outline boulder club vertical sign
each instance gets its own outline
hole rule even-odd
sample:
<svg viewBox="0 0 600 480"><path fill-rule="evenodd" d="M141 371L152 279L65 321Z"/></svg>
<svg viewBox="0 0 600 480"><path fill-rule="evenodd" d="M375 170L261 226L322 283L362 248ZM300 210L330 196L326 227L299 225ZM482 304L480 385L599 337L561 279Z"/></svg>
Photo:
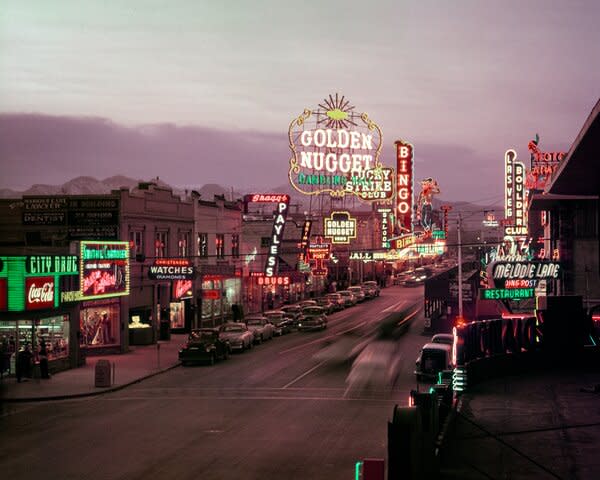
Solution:
<svg viewBox="0 0 600 480"><path fill-rule="evenodd" d="M396 234L400 235L412 232L413 193L413 175L414 163L413 165L414 152L412 144L406 143L400 140L395 142L397 153L397 167L396 172L397 176L396 187Z"/></svg>

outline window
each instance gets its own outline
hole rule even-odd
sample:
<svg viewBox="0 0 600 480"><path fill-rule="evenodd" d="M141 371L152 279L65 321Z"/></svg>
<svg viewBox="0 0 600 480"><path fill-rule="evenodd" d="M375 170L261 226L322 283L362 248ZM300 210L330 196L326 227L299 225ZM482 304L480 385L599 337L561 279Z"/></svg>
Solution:
<svg viewBox="0 0 600 480"><path fill-rule="evenodd" d="M217 258L221 258L221 259L225 257L224 244L224 234L216 234L216 254Z"/></svg>
<svg viewBox="0 0 600 480"><path fill-rule="evenodd" d="M206 233L198 233L197 245L198 247L198 256L203 257L208 257L208 234Z"/></svg>
<svg viewBox="0 0 600 480"><path fill-rule="evenodd" d="M179 256L183 257L187 257L188 255L188 248L190 241L190 233L188 232L179 232L178 247L178 252Z"/></svg>
<svg viewBox="0 0 600 480"><path fill-rule="evenodd" d="M239 234L232 234L231 241L231 254L233 258L239 258L240 255L239 250Z"/></svg>
<svg viewBox="0 0 600 480"><path fill-rule="evenodd" d="M165 257L167 253L168 249L167 240L168 236L168 232L164 231L157 231L155 239L155 257L159 258L161 257Z"/></svg>
<svg viewBox="0 0 600 480"><path fill-rule="evenodd" d="M141 230L131 230L129 236L131 255L133 256L144 253L144 244L143 246L144 232Z"/></svg>

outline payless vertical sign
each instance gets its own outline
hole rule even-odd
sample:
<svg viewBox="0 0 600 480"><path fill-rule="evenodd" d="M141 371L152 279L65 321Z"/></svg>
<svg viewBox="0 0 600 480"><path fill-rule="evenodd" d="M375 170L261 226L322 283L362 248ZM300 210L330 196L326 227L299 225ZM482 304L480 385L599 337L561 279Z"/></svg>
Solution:
<svg viewBox="0 0 600 480"><path fill-rule="evenodd" d="M413 145L401 141L396 141L395 143L397 150L397 163L396 204L397 234L401 235L412 231L413 192Z"/></svg>
<svg viewBox="0 0 600 480"><path fill-rule="evenodd" d="M277 203L272 233L265 269L265 277L271 277L277 273L278 257L280 244L283 237L283 233L288 210L289 208L289 196L285 196L285 201L281 201Z"/></svg>

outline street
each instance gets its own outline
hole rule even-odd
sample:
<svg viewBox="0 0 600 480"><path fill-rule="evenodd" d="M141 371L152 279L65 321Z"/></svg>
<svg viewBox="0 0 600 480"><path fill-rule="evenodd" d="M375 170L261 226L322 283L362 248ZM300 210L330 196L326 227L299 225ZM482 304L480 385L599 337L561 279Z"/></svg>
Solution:
<svg viewBox="0 0 600 480"><path fill-rule="evenodd" d="M242 479L280 478L353 479L355 462L366 457L387 458L387 423L395 403L406 404L410 388L415 388L413 369L418 350L428 337L421 335L423 324L422 309L417 313L409 329L399 342L402 359L399 378L392 391L373 389L358 392L347 390L346 379L350 365L334 365L312 357L341 333L354 330L363 333L373 330L378 322L392 311L422 305L423 288L392 287L382 290L380 297L330 316L328 329L319 333L297 332L269 341L249 352L234 355L214 366L181 367L118 392L83 400L20 405L0 419L0 463L7 478L116 479Z"/></svg>

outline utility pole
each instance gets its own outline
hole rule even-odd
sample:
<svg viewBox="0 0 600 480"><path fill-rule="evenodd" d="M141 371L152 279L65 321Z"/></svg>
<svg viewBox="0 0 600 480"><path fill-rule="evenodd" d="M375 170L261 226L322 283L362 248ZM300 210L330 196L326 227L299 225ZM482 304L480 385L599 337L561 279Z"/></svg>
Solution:
<svg viewBox="0 0 600 480"><path fill-rule="evenodd" d="M458 248L458 308L459 306L458 321L463 323L463 302L462 279L462 255L461 232L461 215L459 211L457 222Z"/></svg>

